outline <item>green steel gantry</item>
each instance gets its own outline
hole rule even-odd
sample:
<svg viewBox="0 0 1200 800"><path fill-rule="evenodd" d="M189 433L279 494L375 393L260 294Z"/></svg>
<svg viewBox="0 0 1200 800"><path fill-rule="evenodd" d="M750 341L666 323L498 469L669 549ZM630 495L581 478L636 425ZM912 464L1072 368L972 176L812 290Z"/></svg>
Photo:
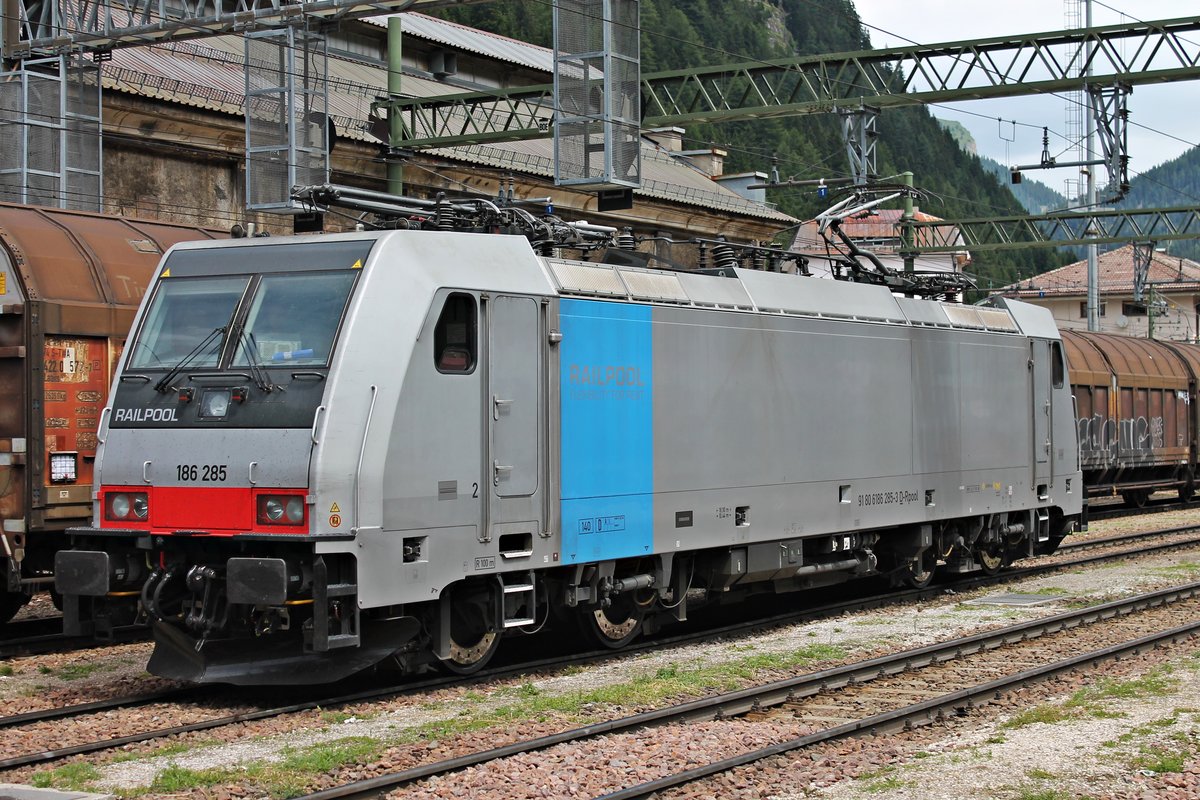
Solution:
<svg viewBox="0 0 1200 800"><path fill-rule="evenodd" d="M1126 210L1102 209L1075 212L1063 211L1037 215L984 218L950 221L912 223L920 252L925 254L972 250L1021 249L1035 247L1191 239L1200 238L1200 209L1192 207L1167 207Z"/></svg>
<svg viewBox="0 0 1200 800"><path fill-rule="evenodd" d="M738 121L828 112L863 105L882 108L1080 89L1084 70L1091 64L1093 85L1121 83L1129 86L1200 79L1200 16L1024 35L754 62L653 73L641 77L643 128L702 122ZM552 84L513 89L400 99L388 102L403 117L404 139L399 145L410 148L439 147L549 137L555 108Z"/></svg>

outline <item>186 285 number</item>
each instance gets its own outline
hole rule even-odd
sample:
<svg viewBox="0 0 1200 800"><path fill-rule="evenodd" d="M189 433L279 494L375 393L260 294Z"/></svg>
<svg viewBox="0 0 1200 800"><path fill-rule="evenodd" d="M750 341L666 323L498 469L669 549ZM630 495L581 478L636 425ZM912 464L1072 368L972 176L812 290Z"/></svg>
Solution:
<svg viewBox="0 0 1200 800"><path fill-rule="evenodd" d="M209 465L179 464L177 468L177 480L183 481L224 482L227 478L227 465Z"/></svg>

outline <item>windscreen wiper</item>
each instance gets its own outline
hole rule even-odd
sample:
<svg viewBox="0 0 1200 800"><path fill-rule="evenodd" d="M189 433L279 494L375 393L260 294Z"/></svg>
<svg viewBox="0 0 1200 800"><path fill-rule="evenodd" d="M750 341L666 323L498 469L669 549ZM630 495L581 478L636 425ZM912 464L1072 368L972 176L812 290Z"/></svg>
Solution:
<svg viewBox="0 0 1200 800"><path fill-rule="evenodd" d="M181 372L200 355L210 349L212 344L225 334L227 327L223 326L215 329L187 354L166 374L155 385L155 389L160 393L164 393L169 390L174 390L172 383Z"/></svg>
<svg viewBox="0 0 1200 800"><path fill-rule="evenodd" d="M271 383L264 367L258 356L257 347L257 342L253 334L248 332L244 326L238 325L239 333L238 337L239 345L246 357L251 374L256 385L263 393L270 393L277 387Z"/></svg>

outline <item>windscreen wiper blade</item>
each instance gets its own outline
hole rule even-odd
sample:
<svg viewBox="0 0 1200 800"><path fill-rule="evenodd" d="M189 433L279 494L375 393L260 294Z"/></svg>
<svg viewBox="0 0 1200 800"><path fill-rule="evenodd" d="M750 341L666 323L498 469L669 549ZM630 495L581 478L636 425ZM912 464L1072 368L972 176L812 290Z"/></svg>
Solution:
<svg viewBox="0 0 1200 800"><path fill-rule="evenodd" d="M258 356L256 339L252 333L247 332L244 326L239 326L239 345L246 357L251 374L257 387L264 393L270 393L277 387L269 381L265 368Z"/></svg>
<svg viewBox="0 0 1200 800"><path fill-rule="evenodd" d="M187 354L166 374L155 384L155 388L160 394L175 388L171 384L181 372L200 355L210 349L212 344L225 334L227 327L223 326L215 329Z"/></svg>

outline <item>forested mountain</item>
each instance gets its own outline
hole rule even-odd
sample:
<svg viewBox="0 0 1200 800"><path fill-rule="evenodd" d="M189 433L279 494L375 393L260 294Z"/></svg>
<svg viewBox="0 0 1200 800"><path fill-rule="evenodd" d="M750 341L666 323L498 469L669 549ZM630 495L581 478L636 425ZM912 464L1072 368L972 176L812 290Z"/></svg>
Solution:
<svg viewBox="0 0 1200 800"><path fill-rule="evenodd" d="M641 68L646 72L789 56L850 51L870 48L869 39L850 0L641 0ZM926 194L918 203L921 210L947 219L1019 214L1023 211L1010 192L971 155L963 152L924 107L885 110L878 120L877 167L883 177L913 171L916 186ZM780 177L813 178L845 175L848 168L838 120L830 114L782 119L688 126L686 147L693 149L714 145L728 150L727 172L770 171L773 157L777 157ZM505 0L443 11L439 14L471 26L551 47L551 4ZM983 284L1007 282L1066 263L1052 250L976 253L972 271L985 277ZM768 195L784 211L800 218L810 218L828 203L813 192L779 188Z"/></svg>
<svg viewBox="0 0 1200 800"><path fill-rule="evenodd" d="M1196 207L1200 202L1200 148L1193 148L1177 158L1159 165L1131 178L1129 194L1118 203L1104 203L1120 209L1131 209L1182 206ZM1002 185L1006 185L1029 213L1038 214L1082 203L1080 197L1070 200L1058 191L1025 175L1021 184L1010 185L1008 168L987 157L980 157L983 167L996 176ZM954 121L938 120L964 151L972 154L976 152L976 144L970 133L960 124ZM1171 254L1200 261L1200 240L1183 240L1163 243ZM1081 246L1063 249L1074 253L1080 258L1084 257L1085 249ZM1100 245L1101 251L1123 246L1122 244ZM1099 193L1103 202L1103 191Z"/></svg>
<svg viewBox="0 0 1200 800"><path fill-rule="evenodd" d="M1200 148L1192 148L1177 158L1154 167L1132 178L1130 192L1119 207L1128 209L1139 208L1185 206L1197 207L1200 203ZM1163 244L1171 254L1200 261L1200 240L1183 240Z"/></svg>

